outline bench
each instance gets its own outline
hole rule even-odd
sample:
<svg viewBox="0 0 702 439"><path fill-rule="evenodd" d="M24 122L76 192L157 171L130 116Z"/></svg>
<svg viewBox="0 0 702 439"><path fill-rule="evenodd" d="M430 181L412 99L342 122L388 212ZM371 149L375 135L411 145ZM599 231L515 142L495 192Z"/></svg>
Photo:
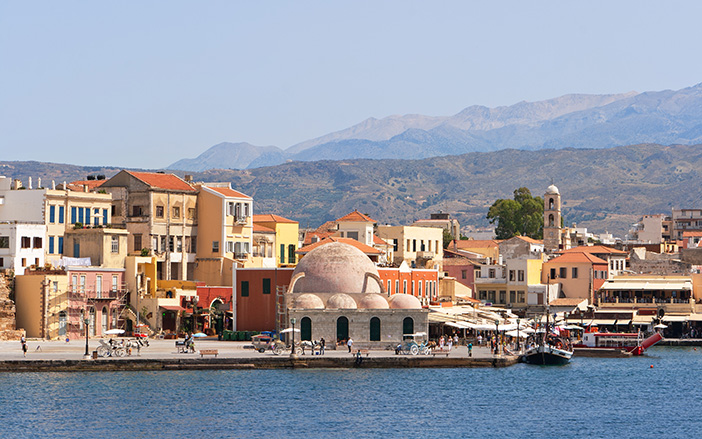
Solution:
<svg viewBox="0 0 702 439"><path fill-rule="evenodd" d="M210 349L208 350L200 350L199 352L201 356L201 358L205 355L214 355L216 358L218 354L218 350L214 349Z"/></svg>
<svg viewBox="0 0 702 439"><path fill-rule="evenodd" d="M444 354L448 357L451 351L446 349L440 349L434 348L436 349L432 349L431 354L432 352L432 356L436 356L438 354Z"/></svg>

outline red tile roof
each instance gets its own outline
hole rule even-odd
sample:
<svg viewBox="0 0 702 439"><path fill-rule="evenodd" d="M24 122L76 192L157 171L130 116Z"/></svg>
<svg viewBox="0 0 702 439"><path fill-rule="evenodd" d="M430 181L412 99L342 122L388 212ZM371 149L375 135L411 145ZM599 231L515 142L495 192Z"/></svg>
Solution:
<svg viewBox="0 0 702 439"><path fill-rule="evenodd" d="M154 188L180 191L195 192L196 190L186 182L174 174L168 174L143 172L125 171L129 174Z"/></svg>
<svg viewBox="0 0 702 439"><path fill-rule="evenodd" d="M361 213L356 210L336 220L336 222L368 222L375 223L377 222L366 215Z"/></svg>
<svg viewBox="0 0 702 439"><path fill-rule="evenodd" d="M496 240L476 240L471 239L467 240L459 240L456 242L456 246L458 249L469 248L497 248L500 241ZM451 242L448 248L453 248L453 242Z"/></svg>
<svg viewBox="0 0 702 439"><path fill-rule="evenodd" d="M683 233L683 237L702 237L702 231L684 231Z"/></svg>
<svg viewBox="0 0 702 439"><path fill-rule="evenodd" d="M600 245L593 246L580 246L558 252L562 254L573 253L578 253L601 254L613 254L624 255L629 254L625 251L619 250Z"/></svg>
<svg viewBox="0 0 702 439"><path fill-rule="evenodd" d="M296 253L301 254L305 254L317 247L334 242L339 242L353 246L357 248L367 255L377 255L382 254L382 251L372 247L366 245L360 242L350 238L331 237L331 236L320 241L310 244L299 249Z"/></svg>
<svg viewBox="0 0 702 439"><path fill-rule="evenodd" d="M337 225L335 221L327 221L317 228L315 231L319 233L326 233L332 231L336 231L337 229Z"/></svg>
<svg viewBox="0 0 702 439"><path fill-rule="evenodd" d="M69 189L75 191L82 191L84 186L87 185L90 192L94 190L107 180L78 180L80 181L75 181L68 183Z"/></svg>
<svg viewBox="0 0 702 439"><path fill-rule="evenodd" d="M589 253L579 252L581 253L567 253L550 260L546 263L581 263L602 264L607 265L608 263L604 260L597 257Z"/></svg>
<svg viewBox="0 0 702 439"><path fill-rule="evenodd" d="M315 237L319 239L317 240L320 241L328 237L332 236L335 232L331 231L323 232L314 231L310 231L305 234L303 245L304 246L305 246L313 243L311 238Z"/></svg>
<svg viewBox="0 0 702 439"><path fill-rule="evenodd" d="M207 188L227 197L241 198L252 199L251 197L247 195L229 188L219 187L212 187L206 186Z"/></svg>
<svg viewBox="0 0 702 439"><path fill-rule="evenodd" d="M257 214L253 216L253 223L260 222L265 222L286 223L297 224L298 222L283 217L278 215L272 214Z"/></svg>
<svg viewBox="0 0 702 439"><path fill-rule="evenodd" d="M527 236L516 236L516 238L520 239L527 242L535 244L543 244L543 240L538 240L531 238Z"/></svg>
<svg viewBox="0 0 702 439"><path fill-rule="evenodd" d="M268 227L263 226L259 224L254 223L253 226L253 232L256 233L275 233L275 230L272 229Z"/></svg>
<svg viewBox="0 0 702 439"><path fill-rule="evenodd" d="M377 245L390 246L392 244L390 244L376 235L373 235L373 241L375 245Z"/></svg>

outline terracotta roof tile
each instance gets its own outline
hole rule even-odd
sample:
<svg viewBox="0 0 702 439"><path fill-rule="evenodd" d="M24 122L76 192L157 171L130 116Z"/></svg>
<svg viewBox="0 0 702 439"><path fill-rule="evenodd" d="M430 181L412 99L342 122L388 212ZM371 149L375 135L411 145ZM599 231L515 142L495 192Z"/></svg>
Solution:
<svg viewBox="0 0 702 439"><path fill-rule="evenodd" d="M683 237L702 237L702 231L684 231L683 233Z"/></svg>
<svg viewBox="0 0 702 439"><path fill-rule="evenodd" d="M356 210L336 220L336 222L370 222L375 223L377 222L366 215L361 213Z"/></svg>
<svg viewBox="0 0 702 439"><path fill-rule="evenodd" d="M227 197L241 198L252 199L251 197L247 195L229 188L219 187L212 187L206 186L207 188Z"/></svg>
<svg viewBox="0 0 702 439"><path fill-rule="evenodd" d="M589 253L579 252L581 253L567 253L550 260L546 263L582 263L603 264L607 265L608 263L604 260L597 257Z"/></svg>
<svg viewBox="0 0 702 439"><path fill-rule="evenodd" d="M304 246L311 244L312 244L312 238L314 237L318 238L318 242L328 237L332 236L335 232L331 231L324 232L314 231L310 231L305 234L303 245Z"/></svg>
<svg viewBox="0 0 702 439"><path fill-rule="evenodd" d="M129 174L154 188L180 191L195 192L196 190L186 182L174 174L168 174L143 172L125 171Z"/></svg>
<svg viewBox="0 0 702 439"><path fill-rule="evenodd" d="M543 244L543 240L538 240L531 238L527 236L517 236L516 238L520 239L527 242L535 244Z"/></svg>
<svg viewBox="0 0 702 439"><path fill-rule="evenodd" d="M275 233L275 230L272 229L268 227L263 226L259 224L254 223L253 226L253 232L256 233Z"/></svg>
<svg viewBox="0 0 702 439"><path fill-rule="evenodd" d="M562 254L573 253L578 253L601 254L617 254L624 255L629 254L625 251L619 250L600 245L593 246L580 246L558 252Z"/></svg>
<svg viewBox="0 0 702 439"><path fill-rule="evenodd" d="M322 240L305 246L299 249L296 253L301 254L305 254L313 249L326 244L334 242L339 242L347 244L356 247L364 253L368 255L377 255L382 254L382 251L372 247L366 245L360 242L350 238L331 237L331 236Z"/></svg>
<svg viewBox="0 0 702 439"><path fill-rule="evenodd" d="M67 184L70 190L77 191L82 191L84 186L87 185L90 192L94 190L107 180L80 180L78 181L74 181Z"/></svg>
<svg viewBox="0 0 702 439"><path fill-rule="evenodd" d="M336 231L337 229L337 225L335 221L327 221L317 228L315 231L319 233L326 233L330 231Z"/></svg>
<svg viewBox="0 0 702 439"><path fill-rule="evenodd" d="M467 248L497 248L500 241L496 240L475 240L472 239L468 240L459 240L456 242L456 246L458 249ZM453 243L452 241L448 248L453 248Z"/></svg>
<svg viewBox="0 0 702 439"><path fill-rule="evenodd" d="M298 222L283 217L278 215L272 214L257 214L253 216L253 223L260 222L265 222L286 223L297 224Z"/></svg>

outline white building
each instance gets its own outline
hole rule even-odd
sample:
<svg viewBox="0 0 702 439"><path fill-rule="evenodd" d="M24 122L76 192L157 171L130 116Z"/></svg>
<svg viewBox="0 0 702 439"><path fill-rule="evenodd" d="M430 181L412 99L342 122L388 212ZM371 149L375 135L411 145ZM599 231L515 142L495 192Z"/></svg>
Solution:
<svg viewBox="0 0 702 439"><path fill-rule="evenodd" d="M44 247L46 232L46 226L43 224L20 222L2 222L0 225L0 269L13 269L16 275L22 275L27 267L34 265L39 267L43 266L45 262L44 255Z"/></svg>

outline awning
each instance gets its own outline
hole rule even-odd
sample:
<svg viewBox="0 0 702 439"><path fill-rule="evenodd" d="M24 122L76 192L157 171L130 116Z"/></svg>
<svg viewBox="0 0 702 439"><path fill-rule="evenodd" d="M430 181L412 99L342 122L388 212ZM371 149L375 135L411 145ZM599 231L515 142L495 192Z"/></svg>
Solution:
<svg viewBox="0 0 702 439"><path fill-rule="evenodd" d="M688 320L688 316L686 315L667 315L662 318L663 321L668 322L684 322Z"/></svg>
<svg viewBox="0 0 702 439"><path fill-rule="evenodd" d="M652 323L653 319L654 316L635 316L632 322L635 325L648 325Z"/></svg>
<svg viewBox="0 0 702 439"><path fill-rule="evenodd" d="M471 327L465 322L446 322L445 324L448 326L450 326L462 329L468 329Z"/></svg>
<svg viewBox="0 0 702 439"><path fill-rule="evenodd" d="M173 311L177 311L175 312L186 310L182 307L177 305L160 305L159 307L166 310Z"/></svg>
<svg viewBox="0 0 702 439"><path fill-rule="evenodd" d="M690 321L702 321L702 314L690 314L690 315L687 320Z"/></svg>
<svg viewBox="0 0 702 439"><path fill-rule="evenodd" d="M620 291L653 291L660 290L673 291L692 290L692 284L691 280L677 281L633 281L608 281L600 288L603 290L607 290L611 291L615 290Z"/></svg>

